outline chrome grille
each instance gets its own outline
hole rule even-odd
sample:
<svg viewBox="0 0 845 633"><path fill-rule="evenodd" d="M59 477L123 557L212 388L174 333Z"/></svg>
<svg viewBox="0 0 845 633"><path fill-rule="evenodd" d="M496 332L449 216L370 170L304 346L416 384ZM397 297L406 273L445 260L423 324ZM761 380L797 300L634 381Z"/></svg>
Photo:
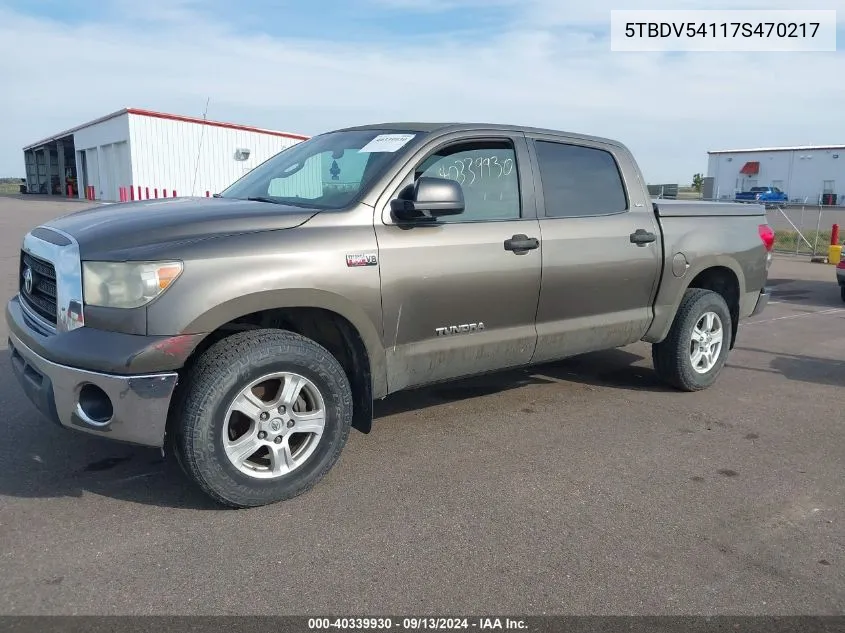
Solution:
<svg viewBox="0 0 845 633"><path fill-rule="evenodd" d="M22 252L20 271L20 295L31 310L53 325L57 324L57 296L56 273L54 265L48 261L36 257L26 252ZM32 279L29 284L27 278Z"/></svg>

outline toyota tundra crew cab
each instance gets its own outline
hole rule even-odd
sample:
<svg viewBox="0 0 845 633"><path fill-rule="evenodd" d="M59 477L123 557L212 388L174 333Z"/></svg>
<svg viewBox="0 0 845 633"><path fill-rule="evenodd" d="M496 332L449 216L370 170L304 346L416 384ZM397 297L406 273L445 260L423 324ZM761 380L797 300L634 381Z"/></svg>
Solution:
<svg viewBox="0 0 845 633"><path fill-rule="evenodd" d="M642 173L627 147L613 140L550 130L500 125L395 123L348 128L321 134L280 152L214 197L150 200L94 207L39 225L25 236L20 255L20 288L6 308L12 364L23 390L43 415L68 429L161 449L175 455L189 477L210 497L233 508L283 501L309 489L335 464L352 428L369 434L374 400L407 389L503 369L527 366L643 341L650 343L656 375L679 390L696 391L713 385L735 343L739 320L761 311L769 300L766 284L774 237L761 204L651 201Z"/></svg>

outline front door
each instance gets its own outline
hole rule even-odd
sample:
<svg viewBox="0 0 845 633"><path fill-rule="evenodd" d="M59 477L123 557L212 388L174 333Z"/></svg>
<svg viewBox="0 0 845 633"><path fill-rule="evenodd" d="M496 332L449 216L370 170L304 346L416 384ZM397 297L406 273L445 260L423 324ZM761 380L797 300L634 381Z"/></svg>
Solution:
<svg viewBox="0 0 845 633"><path fill-rule="evenodd" d="M446 136L413 155L380 204L381 216L375 222L379 251L389 391L393 391L486 371L492 371L529 363L536 345L535 317L541 278L541 247L515 250L505 242L518 235L539 239L530 163L524 136L504 134L490 136L490 132L468 140L466 132L453 140ZM390 213L389 202L400 189L421 176L445 177L461 183L467 208L462 214L442 217L430 225L397 226Z"/></svg>
<svg viewBox="0 0 845 633"><path fill-rule="evenodd" d="M662 262L662 248L660 230L649 199L629 156L623 156L620 148L582 141L562 141L554 137L535 136L531 146L540 182L538 201L542 242L543 278L537 317L538 344L533 362L548 361L586 352L622 346L637 341L645 334L652 320L652 307Z"/></svg>

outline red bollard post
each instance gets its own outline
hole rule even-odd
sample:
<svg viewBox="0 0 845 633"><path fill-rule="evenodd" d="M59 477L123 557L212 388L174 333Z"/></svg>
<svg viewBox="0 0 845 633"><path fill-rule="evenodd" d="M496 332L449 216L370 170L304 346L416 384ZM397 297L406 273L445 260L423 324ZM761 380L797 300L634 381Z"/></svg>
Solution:
<svg viewBox="0 0 845 633"><path fill-rule="evenodd" d="M839 245L839 224L833 224L832 227L831 238L830 245Z"/></svg>
<svg viewBox="0 0 845 633"><path fill-rule="evenodd" d="M163 189L162 192L163 197L166 198L167 198L167 190L165 189Z"/></svg>
<svg viewBox="0 0 845 633"><path fill-rule="evenodd" d="M156 188L154 188L154 198L157 199L158 199L158 189Z"/></svg>
<svg viewBox="0 0 845 633"><path fill-rule="evenodd" d="M135 188L134 186L130 186L129 188L130 200L133 201L135 200Z"/></svg>
<svg viewBox="0 0 845 633"><path fill-rule="evenodd" d="M145 190L145 197L147 200L150 199L150 192L149 187L146 187Z"/></svg>
<svg viewBox="0 0 845 633"><path fill-rule="evenodd" d="M70 184L68 184L67 187L67 196L68 198L72 197L73 194L72 193L73 186Z"/></svg>
<svg viewBox="0 0 845 633"><path fill-rule="evenodd" d="M125 202L125 188L123 187L119 187L119 199L120 203Z"/></svg>
<svg viewBox="0 0 845 633"><path fill-rule="evenodd" d="M210 197L210 191L207 190L205 193L206 198L207 197Z"/></svg>
<svg viewBox="0 0 845 633"><path fill-rule="evenodd" d="M176 190L173 190L172 193L172 197L177 197L177 195Z"/></svg>

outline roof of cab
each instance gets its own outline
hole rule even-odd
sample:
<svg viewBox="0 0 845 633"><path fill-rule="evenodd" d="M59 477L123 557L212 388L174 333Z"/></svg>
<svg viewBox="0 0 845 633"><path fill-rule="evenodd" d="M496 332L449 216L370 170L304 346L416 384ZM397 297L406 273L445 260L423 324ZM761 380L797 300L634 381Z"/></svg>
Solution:
<svg viewBox="0 0 845 633"><path fill-rule="evenodd" d="M547 134L578 140L590 141L608 144L620 147L625 147L621 142L613 139L553 129L509 124L458 122L385 122L348 127L336 131L375 130L384 130L428 133L435 132L455 132L475 130L506 131L518 131L526 133Z"/></svg>

